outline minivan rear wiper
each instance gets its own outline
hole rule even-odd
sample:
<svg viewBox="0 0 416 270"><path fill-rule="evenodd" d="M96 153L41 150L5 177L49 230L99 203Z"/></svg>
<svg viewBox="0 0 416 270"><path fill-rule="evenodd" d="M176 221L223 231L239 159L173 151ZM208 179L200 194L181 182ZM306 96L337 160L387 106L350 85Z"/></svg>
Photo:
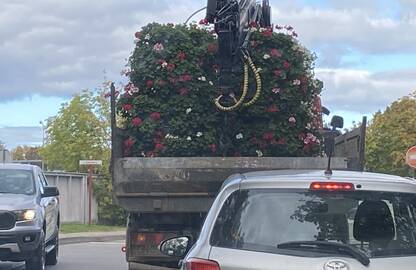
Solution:
<svg viewBox="0 0 416 270"><path fill-rule="evenodd" d="M369 266L370 260L368 256L364 253L358 249L352 246L346 244L340 243L331 242L323 241L293 241L295 242L290 242L279 244L277 247L280 249L309 249L327 251L331 253L335 251L340 254L348 255L356 259L365 266Z"/></svg>

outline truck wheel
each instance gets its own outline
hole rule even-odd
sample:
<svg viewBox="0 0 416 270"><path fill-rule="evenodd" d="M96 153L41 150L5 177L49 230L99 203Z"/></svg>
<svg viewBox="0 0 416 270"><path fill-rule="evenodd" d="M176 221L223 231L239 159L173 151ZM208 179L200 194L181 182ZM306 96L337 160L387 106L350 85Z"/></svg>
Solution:
<svg viewBox="0 0 416 270"><path fill-rule="evenodd" d="M46 256L46 265L51 266L55 265L58 263L59 245L59 236L56 236L55 241L54 239L55 246L53 250L49 252Z"/></svg>
<svg viewBox="0 0 416 270"><path fill-rule="evenodd" d="M36 251L33 257L25 261L25 269L28 270L45 270L45 261L46 257L45 250L45 246L44 241L42 236L41 238L40 245Z"/></svg>

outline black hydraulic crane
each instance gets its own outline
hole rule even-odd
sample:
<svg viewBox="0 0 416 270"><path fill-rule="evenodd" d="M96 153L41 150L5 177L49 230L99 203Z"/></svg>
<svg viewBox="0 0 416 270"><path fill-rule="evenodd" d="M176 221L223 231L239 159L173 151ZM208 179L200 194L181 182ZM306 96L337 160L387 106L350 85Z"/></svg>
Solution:
<svg viewBox="0 0 416 270"><path fill-rule="evenodd" d="M261 79L258 71L251 59L249 51L250 29L253 25L264 28L271 28L271 8L268 0L263 0L261 4L254 0L208 0L206 20L210 23L215 25L215 30L218 36L218 60L220 68L219 77L219 85L222 95L218 97L215 101L216 106L221 110L226 111L231 111L236 109L241 106L250 106L259 98L261 89ZM244 66L244 73L243 92L238 101L232 93L233 85L231 85L233 74L241 73L241 66ZM248 94L249 69L251 69L255 77L257 85L256 92L249 102L244 102Z"/></svg>

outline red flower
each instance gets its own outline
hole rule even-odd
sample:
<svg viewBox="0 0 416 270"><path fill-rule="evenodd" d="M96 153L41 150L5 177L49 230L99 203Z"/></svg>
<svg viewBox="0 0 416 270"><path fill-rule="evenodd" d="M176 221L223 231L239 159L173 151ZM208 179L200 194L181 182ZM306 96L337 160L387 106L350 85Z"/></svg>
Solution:
<svg viewBox="0 0 416 270"><path fill-rule="evenodd" d="M271 106L267 108L267 112L272 113L274 113L279 112L279 108L275 105L271 105Z"/></svg>
<svg viewBox="0 0 416 270"><path fill-rule="evenodd" d="M123 105L122 109L125 111L129 112L130 111L134 108L133 107L131 104L126 104L124 105Z"/></svg>
<svg viewBox="0 0 416 270"><path fill-rule="evenodd" d="M217 145L215 144L211 144L210 147L212 153L216 153L217 151Z"/></svg>
<svg viewBox="0 0 416 270"><path fill-rule="evenodd" d="M165 147L163 144L159 143L155 145L155 151L162 151Z"/></svg>
<svg viewBox="0 0 416 270"><path fill-rule="evenodd" d="M181 96L185 96L189 94L189 90L186 88L181 88L180 90L179 88L179 93Z"/></svg>
<svg viewBox="0 0 416 270"><path fill-rule="evenodd" d="M146 157L156 157L156 155L153 151L149 151L146 153Z"/></svg>
<svg viewBox="0 0 416 270"><path fill-rule="evenodd" d="M264 37L272 37L273 35L273 31L269 30L267 30L262 33Z"/></svg>
<svg viewBox="0 0 416 270"><path fill-rule="evenodd" d="M138 39L140 39L142 35L143 34L139 31L135 33L135 37Z"/></svg>
<svg viewBox="0 0 416 270"><path fill-rule="evenodd" d="M270 53L272 57L280 57L282 56L282 52L280 50L276 49L272 49Z"/></svg>
<svg viewBox="0 0 416 270"><path fill-rule="evenodd" d="M178 57L180 61L184 61L185 60L187 56L185 52L181 51L178 55Z"/></svg>
<svg viewBox="0 0 416 270"><path fill-rule="evenodd" d="M175 69L176 66L174 64L170 63L169 65L168 63L167 69L170 73L171 72Z"/></svg>
<svg viewBox="0 0 416 270"><path fill-rule="evenodd" d="M201 25L208 25L209 23L207 19L201 19L199 23Z"/></svg>
<svg viewBox="0 0 416 270"><path fill-rule="evenodd" d="M135 143L135 139L134 139L130 137L131 138L129 138L124 141L124 145L126 149L131 149L134 145Z"/></svg>
<svg viewBox="0 0 416 270"><path fill-rule="evenodd" d="M146 82L146 86L149 88L152 88L154 84L155 83L151 80L149 80Z"/></svg>
<svg viewBox="0 0 416 270"><path fill-rule="evenodd" d="M187 82L192 80L192 76L188 74L187 74L180 76L179 81L182 82Z"/></svg>
<svg viewBox="0 0 416 270"><path fill-rule="evenodd" d="M267 132L263 134L263 140L270 141L272 141L274 138L274 132Z"/></svg>
<svg viewBox="0 0 416 270"><path fill-rule="evenodd" d="M166 86L167 82L163 80L158 80L157 82L158 86L162 87L165 86Z"/></svg>
<svg viewBox="0 0 416 270"><path fill-rule="evenodd" d="M255 21L253 21L249 23L249 26L253 28L256 28L257 26L257 22Z"/></svg>
<svg viewBox="0 0 416 270"><path fill-rule="evenodd" d="M283 64L283 66L287 71L291 66L291 64L289 62L285 60Z"/></svg>
<svg viewBox="0 0 416 270"><path fill-rule="evenodd" d="M150 114L150 118L155 122L160 121L161 117L161 114L158 112L154 112Z"/></svg>
<svg viewBox="0 0 416 270"><path fill-rule="evenodd" d="M136 117L134 118L133 118L131 122L133 127L137 127L141 126L143 121L142 120L140 117Z"/></svg>
<svg viewBox="0 0 416 270"><path fill-rule="evenodd" d="M277 69L274 71L274 74L275 76L280 78L282 74L282 71Z"/></svg>
<svg viewBox="0 0 416 270"><path fill-rule="evenodd" d="M287 144L285 139L283 138L281 138L277 143L277 144L282 145L286 145Z"/></svg>
<svg viewBox="0 0 416 270"><path fill-rule="evenodd" d="M216 53L218 49L218 44L214 43L212 43L208 45L208 52L211 53Z"/></svg>

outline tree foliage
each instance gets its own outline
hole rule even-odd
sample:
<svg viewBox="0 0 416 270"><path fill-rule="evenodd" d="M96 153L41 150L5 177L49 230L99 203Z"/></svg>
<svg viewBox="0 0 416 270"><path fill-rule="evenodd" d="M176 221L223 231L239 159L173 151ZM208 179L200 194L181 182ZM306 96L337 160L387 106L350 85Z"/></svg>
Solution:
<svg viewBox="0 0 416 270"><path fill-rule="evenodd" d="M377 112L369 127L367 137L367 166L370 171L395 174L405 176L409 176L410 170L405 161L405 156L408 149L416 144L416 92L393 103L383 112Z"/></svg>
<svg viewBox="0 0 416 270"><path fill-rule="evenodd" d="M24 146L18 146L12 150L11 153L14 160L40 160L42 159L40 155L39 154L40 147Z"/></svg>
<svg viewBox="0 0 416 270"><path fill-rule="evenodd" d="M108 130L109 126L104 117L100 117L96 113L99 109L97 98L90 91L85 91L78 95L74 96L70 102L62 106L57 116L47 120L47 141L45 146L40 150L40 154L48 164L49 169L64 170L73 172L80 170L79 163L80 160L90 159L109 160Z"/></svg>

